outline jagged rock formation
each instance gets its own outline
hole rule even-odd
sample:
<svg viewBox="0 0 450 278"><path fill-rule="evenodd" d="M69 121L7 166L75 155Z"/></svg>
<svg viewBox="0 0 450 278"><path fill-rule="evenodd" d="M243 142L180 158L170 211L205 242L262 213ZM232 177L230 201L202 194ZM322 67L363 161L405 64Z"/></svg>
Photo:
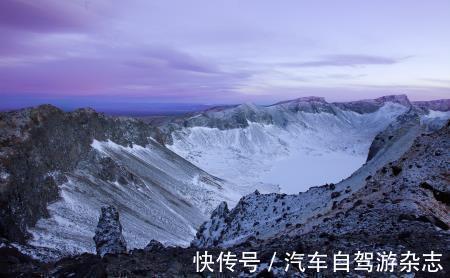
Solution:
<svg viewBox="0 0 450 278"><path fill-rule="evenodd" d="M122 226L119 219L119 213L114 206L105 206L101 208L101 213L95 233L94 239L97 255L103 256L106 254L113 254L124 253L127 251L126 242L122 234Z"/></svg>
<svg viewBox="0 0 450 278"><path fill-rule="evenodd" d="M228 214L229 214L229 210L226 202L222 202L213 212L211 215L211 219L214 219L214 221L208 221L202 224L197 233L197 235L205 235L199 238L199 236L194 240L192 244L196 246L213 246L217 245L217 239L223 231L223 226L227 220Z"/></svg>

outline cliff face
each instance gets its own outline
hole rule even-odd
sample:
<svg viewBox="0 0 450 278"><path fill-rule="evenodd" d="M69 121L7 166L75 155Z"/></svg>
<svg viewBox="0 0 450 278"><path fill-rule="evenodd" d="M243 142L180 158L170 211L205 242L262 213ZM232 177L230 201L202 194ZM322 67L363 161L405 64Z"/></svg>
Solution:
<svg viewBox="0 0 450 278"><path fill-rule="evenodd" d="M89 109L81 109L68 114L55 107L48 105L44 105L39 107L4 113L0 113L0 173L0 235L9 239L22 242L29 237L26 228L34 225L39 218L48 216L47 205L58 198L58 184L65 180L63 173L72 171L81 161L87 158L93 139L104 141L108 139L125 146L136 144L144 146L150 141L149 137L157 133L144 123L129 119L126 120L106 117Z"/></svg>

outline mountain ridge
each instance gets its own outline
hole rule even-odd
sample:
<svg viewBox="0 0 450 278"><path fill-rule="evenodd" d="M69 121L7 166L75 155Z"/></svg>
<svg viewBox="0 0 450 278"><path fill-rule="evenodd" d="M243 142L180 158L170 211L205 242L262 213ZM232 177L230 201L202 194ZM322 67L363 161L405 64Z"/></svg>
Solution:
<svg viewBox="0 0 450 278"><path fill-rule="evenodd" d="M62 255L94 250L90 239L100 206L110 202L117 203L124 220L125 236L131 247L143 246L153 237L168 244L187 245L195 234L195 230L222 201L228 201L231 208L238 202L239 197L257 189L263 193L276 192L279 185L260 179L259 173L265 173L264 163L271 163L294 153L293 145L314 154L325 148L329 153L340 152L363 154L365 148L369 149L371 139L406 111L411 111L417 116L411 127L392 125L392 131L379 136L386 142L374 145L369 163L372 171L387 159L399 154L392 153L391 143L385 144L393 134L395 143L402 151L421 130L420 126L429 127L428 133L440 126L448 112L427 113L427 107L446 107L438 102L408 107L398 103L392 103L392 99L402 102L403 97L385 97L380 100L368 101L380 106L376 112L362 113L326 103L322 99L310 98L295 103L289 102L266 108L250 104L203 112L218 119L210 128L200 116L191 114L184 119L154 126L132 118L107 116L87 107L67 113L51 105L0 113L0 219L0 236L22 244L30 244L44 252L61 248ZM200 157L194 148L183 153L184 145L174 145L173 141L189 139L192 134L201 141L186 141L187 145L199 147ZM366 177L357 171L350 176L356 182ZM202 158L200 153L211 149L210 157ZM224 153L215 153L216 147L225 146ZM192 120L191 124L182 124L186 120ZM248 176L254 180L238 179ZM308 187L322 183L311 182ZM435 117L443 118L437 123ZM364 106L361 111L369 111ZM264 156L251 156L259 153Z"/></svg>
<svg viewBox="0 0 450 278"><path fill-rule="evenodd" d="M361 114L372 113L376 111L386 103L396 103L405 107L416 107L421 109L424 113L428 113L431 108L438 108L438 111L450 111L450 99L427 101L411 102L406 95L388 95L377 98L343 102L328 102L322 97L312 96L283 101L268 105L258 105L251 103L245 103L236 105L215 107L194 113L190 113L187 117L179 116L169 120L157 126L161 128L165 134L170 134L174 131L184 128L197 126L214 127L221 129L243 128L248 127L248 122L259 122L267 124L277 124L277 116L272 113L278 110L290 110L294 112L301 112L314 113L325 112L334 114L336 108ZM165 136L165 142L169 144L172 142L170 136Z"/></svg>

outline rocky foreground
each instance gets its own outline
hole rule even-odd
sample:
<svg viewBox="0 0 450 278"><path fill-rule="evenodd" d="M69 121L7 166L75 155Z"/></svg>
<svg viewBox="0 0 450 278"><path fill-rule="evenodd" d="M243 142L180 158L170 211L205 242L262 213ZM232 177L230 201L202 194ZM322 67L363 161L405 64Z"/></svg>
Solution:
<svg viewBox="0 0 450 278"><path fill-rule="evenodd" d="M284 260L285 252L292 253L314 254L315 250L328 255L328 269L322 270L321 274L332 277L345 275L332 272L332 254L341 251L348 254L353 254L357 252L391 252L401 254L410 251L420 255L432 252L443 254L439 263L442 268L436 273L431 274L421 269L415 273L416 277L448 277L450 270L450 216L449 212L450 200L450 123L432 134L423 134L417 137L410 149L397 160L381 167L374 175L368 176L358 189L352 192L338 191L331 184L322 187L334 200L332 206L311 218L295 225L287 223L275 233L265 237L246 235L245 240L232 245L233 233L237 239L243 236L237 231L250 224L246 216L260 206L269 210L283 208L283 200L291 195L277 194L252 194L241 199L236 207L230 211L223 205L213 212L211 220L205 223L190 248L164 247L156 242L149 243L148 248L113 254L100 255L86 254L66 258L54 263L40 263L21 253L12 245L6 242L2 243L0 250L0 276L9 276L102 277L179 277L207 275L219 276L217 263L211 266L216 272L198 274L193 259L197 251L208 250L216 259L220 251L230 251L239 255L243 252L254 251L258 252L258 259L265 263L260 265L256 272L252 273L240 263L236 265L233 272L224 272L224 276L250 275L273 276L294 276L315 275L315 270L305 268L305 273L300 273L294 265L287 272L283 272L286 264ZM392 274L400 277L400 268L396 267L391 274L373 272L368 276L388 276ZM361 275L366 277L368 273L353 270L355 262L351 260L351 276ZM266 269L275 251L279 256L272 266L271 273ZM207 239L216 228L219 234L213 241ZM425 263L422 257L420 262L422 267ZM221 225L212 225L222 220ZM261 223L252 223L256 227Z"/></svg>

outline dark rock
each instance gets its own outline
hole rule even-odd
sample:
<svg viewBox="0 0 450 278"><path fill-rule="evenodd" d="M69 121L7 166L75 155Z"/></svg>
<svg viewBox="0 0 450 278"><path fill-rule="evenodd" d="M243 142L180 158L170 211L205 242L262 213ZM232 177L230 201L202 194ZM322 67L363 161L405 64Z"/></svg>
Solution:
<svg viewBox="0 0 450 278"><path fill-rule="evenodd" d="M337 201L333 201L332 207L332 211L333 210L337 208Z"/></svg>
<svg viewBox="0 0 450 278"><path fill-rule="evenodd" d="M269 272L267 268L266 268L256 275L256 277L261 278L270 278L275 277L273 273L272 272L272 271Z"/></svg>
<svg viewBox="0 0 450 278"><path fill-rule="evenodd" d="M119 214L116 208L112 206L105 206L101 208L101 213L97 227L95 233L94 239L96 246L96 250L98 255L103 256L106 254L111 254L124 253L127 251L126 246L126 242L122 234L122 227L119 218Z"/></svg>
<svg viewBox="0 0 450 278"><path fill-rule="evenodd" d="M339 197L341 194L341 192L337 191L331 193L331 198L333 199Z"/></svg>
<svg viewBox="0 0 450 278"><path fill-rule="evenodd" d="M63 259L57 262L55 266L54 270L49 277L100 277L98 278L108 277L105 265L102 261L100 257L92 254L85 253L76 257L71 258L71 257ZM44 276L47 277L47 275Z"/></svg>
<svg viewBox="0 0 450 278"><path fill-rule="evenodd" d="M398 176L402 170L403 169L399 166L398 166L395 165L391 167L393 175L396 176Z"/></svg>
<svg viewBox="0 0 450 278"><path fill-rule="evenodd" d="M148 252L156 251L164 249L164 245L160 242L156 240L151 240L148 245L143 249Z"/></svg>
<svg viewBox="0 0 450 278"><path fill-rule="evenodd" d="M436 200L445 204L448 206L450 206L450 193L448 192L441 191L437 189L436 189L428 183L426 182L422 182L419 186L422 188L432 191L433 195Z"/></svg>

